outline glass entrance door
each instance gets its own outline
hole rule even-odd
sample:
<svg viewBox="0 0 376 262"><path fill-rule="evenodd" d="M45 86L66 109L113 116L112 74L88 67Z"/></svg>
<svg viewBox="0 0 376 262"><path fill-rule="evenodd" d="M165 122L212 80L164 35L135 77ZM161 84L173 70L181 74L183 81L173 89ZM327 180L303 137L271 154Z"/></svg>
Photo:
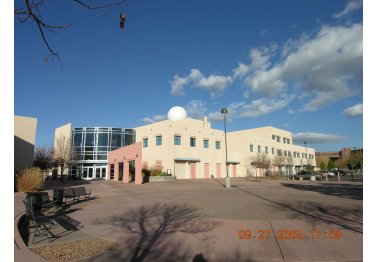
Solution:
<svg viewBox="0 0 376 262"><path fill-rule="evenodd" d="M95 178L101 178L101 168L100 167L96 167L95 170Z"/></svg>
<svg viewBox="0 0 376 262"><path fill-rule="evenodd" d="M83 179L92 179L93 177L93 167L83 167L83 171L82 176Z"/></svg>

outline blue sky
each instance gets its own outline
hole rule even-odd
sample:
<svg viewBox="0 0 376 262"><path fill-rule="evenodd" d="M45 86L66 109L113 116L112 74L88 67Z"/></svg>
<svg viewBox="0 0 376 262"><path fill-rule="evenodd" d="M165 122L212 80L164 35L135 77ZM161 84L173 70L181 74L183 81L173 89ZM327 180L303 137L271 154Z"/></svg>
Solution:
<svg viewBox="0 0 376 262"><path fill-rule="evenodd" d="M48 62L42 60L48 52L34 26L14 22L14 114L38 118L37 145L52 145L54 128L70 122L76 127L95 126L135 127L164 119L172 106L183 106L193 118L209 117L214 128L223 129L223 120L219 112L223 106L229 109L228 131L232 131L269 125L290 131L294 134L294 143L301 144L304 140L317 151L337 151L344 147L363 148L363 10L362 1L323 0L293 1L262 0L258 1L165 1L136 0L128 1L120 8L90 12L70 1L46 1L42 11L44 20L53 25L73 24L68 28L46 35L52 48L61 55L63 71L58 61ZM127 18L124 30L119 30L119 12L126 12Z"/></svg>

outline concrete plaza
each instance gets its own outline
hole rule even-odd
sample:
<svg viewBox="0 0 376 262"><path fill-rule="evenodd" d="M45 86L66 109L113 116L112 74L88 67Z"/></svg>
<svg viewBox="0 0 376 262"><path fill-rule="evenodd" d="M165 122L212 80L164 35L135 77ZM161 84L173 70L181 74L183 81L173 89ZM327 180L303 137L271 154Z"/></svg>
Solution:
<svg viewBox="0 0 376 262"><path fill-rule="evenodd" d="M57 227L52 230L56 237L49 242L41 236L33 246L93 238L105 239L115 244L116 248L94 257L81 259L84 261L316 261L363 261L363 184L354 182L285 181L281 180L272 181L241 178L231 179L232 187L228 189L224 187L224 179L179 180L174 182L147 183L142 185L124 184L120 182L108 181L69 182L53 185L47 188L77 186L79 182L92 191L93 199L73 204L66 209L64 214L56 218ZM25 197L24 193L15 193L15 215L24 209L20 204ZM26 249L15 248L15 261L22 261L22 252L28 253ZM294 235L297 231L301 233L299 239Z"/></svg>

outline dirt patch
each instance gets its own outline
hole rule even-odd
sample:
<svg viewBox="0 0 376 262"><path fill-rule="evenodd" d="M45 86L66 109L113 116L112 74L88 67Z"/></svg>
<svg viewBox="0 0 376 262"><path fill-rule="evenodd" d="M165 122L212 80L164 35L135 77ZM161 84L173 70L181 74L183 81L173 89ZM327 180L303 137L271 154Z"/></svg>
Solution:
<svg viewBox="0 0 376 262"><path fill-rule="evenodd" d="M115 248L114 244L105 240L101 239L85 239L71 242L54 244L41 246L40 247L30 248L30 250L34 252L49 261L60 262L66 261L70 261L81 258L96 255L108 250Z"/></svg>

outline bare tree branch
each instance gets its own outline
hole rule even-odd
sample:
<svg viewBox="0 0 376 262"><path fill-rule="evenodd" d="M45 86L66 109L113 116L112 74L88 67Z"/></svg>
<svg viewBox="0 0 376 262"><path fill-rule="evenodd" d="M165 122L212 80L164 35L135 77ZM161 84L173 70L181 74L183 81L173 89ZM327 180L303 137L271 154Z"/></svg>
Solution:
<svg viewBox="0 0 376 262"><path fill-rule="evenodd" d="M75 2L81 5L90 10L94 10L108 8L108 7L117 6L125 2L126 2L126 0L122 0L117 2L103 5L97 6L92 6L87 4L83 1L79 0L72 0Z"/></svg>
<svg viewBox="0 0 376 262"><path fill-rule="evenodd" d="M55 26L47 23L42 19L42 15L40 11L41 6L46 2L43 0L38 1L28 0L24 0L25 6L21 8L14 8L14 15L21 17L17 20L22 24L28 21L35 23L37 27L42 40L46 47L49 53L45 58L46 61L48 61L52 58L57 58L62 66L61 60L58 53L52 48L45 34L45 30L52 32L55 32L54 29L63 29L67 28L71 26L71 24L67 25L59 25ZM93 6L89 4L82 0L71 0L83 6L89 10L97 10L101 9L110 8L114 6L118 6L127 1L125 0L117 0L117 1L101 5Z"/></svg>

